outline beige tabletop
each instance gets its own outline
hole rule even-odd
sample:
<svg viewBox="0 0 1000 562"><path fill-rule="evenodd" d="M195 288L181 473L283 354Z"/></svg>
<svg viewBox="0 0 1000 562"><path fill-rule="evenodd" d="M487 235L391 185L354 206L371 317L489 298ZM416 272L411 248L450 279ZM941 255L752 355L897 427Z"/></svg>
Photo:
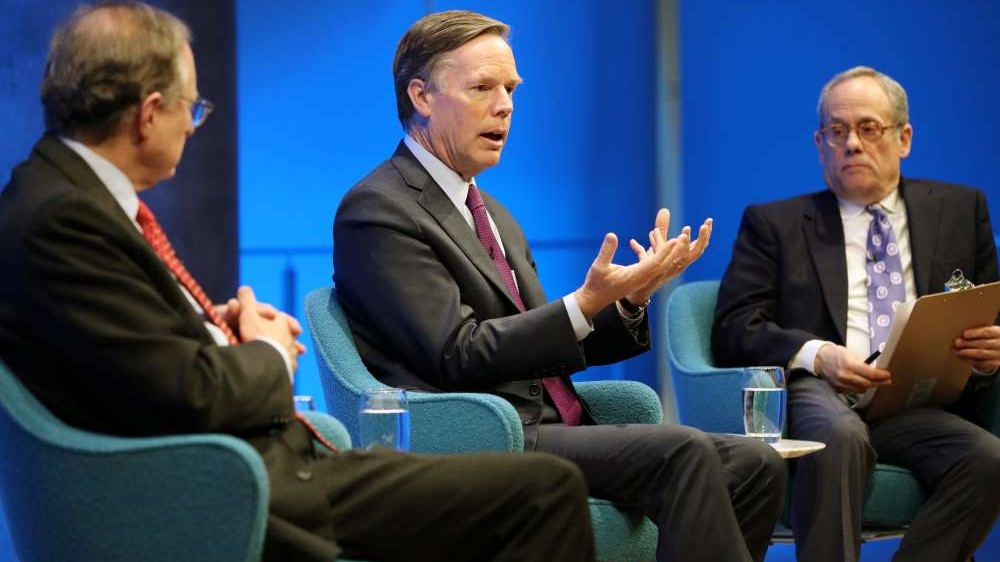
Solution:
<svg viewBox="0 0 1000 562"><path fill-rule="evenodd" d="M820 442L803 440L781 439L780 441L770 444L779 454L781 457L786 459L800 457L820 450L825 448L825 444Z"/></svg>

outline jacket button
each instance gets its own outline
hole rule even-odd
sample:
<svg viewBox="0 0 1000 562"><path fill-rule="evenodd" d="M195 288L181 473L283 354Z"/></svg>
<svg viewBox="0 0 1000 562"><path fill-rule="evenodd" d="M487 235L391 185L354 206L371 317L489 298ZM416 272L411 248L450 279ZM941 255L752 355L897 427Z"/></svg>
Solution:
<svg viewBox="0 0 1000 562"><path fill-rule="evenodd" d="M300 470L296 472L296 476L300 481L307 482L311 480L313 476L311 472L306 470Z"/></svg>
<svg viewBox="0 0 1000 562"><path fill-rule="evenodd" d="M541 393L541 389L538 384L534 383L533 383L529 385L529 394L532 396L537 396Z"/></svg>

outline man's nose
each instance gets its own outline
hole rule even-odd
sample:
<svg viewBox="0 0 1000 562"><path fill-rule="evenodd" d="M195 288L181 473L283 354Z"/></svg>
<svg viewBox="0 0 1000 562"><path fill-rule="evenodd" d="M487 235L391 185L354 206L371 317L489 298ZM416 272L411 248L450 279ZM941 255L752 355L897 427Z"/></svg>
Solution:
<svg viewBox="0 0 1000 562"><path fill-rule="evenodd" d="M513 113L513 101L512 94L505 89L507 88L500 86L498 89L494 104L494 113L503 118Z"/></svg>

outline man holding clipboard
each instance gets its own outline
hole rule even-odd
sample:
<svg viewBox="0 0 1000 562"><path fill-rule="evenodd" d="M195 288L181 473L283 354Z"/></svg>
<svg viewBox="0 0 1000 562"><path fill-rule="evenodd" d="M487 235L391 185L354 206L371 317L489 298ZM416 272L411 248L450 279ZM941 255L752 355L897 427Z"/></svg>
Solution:
<svg viewBox="0 0 1000 562"><path fill-rule="evenodd" d="M954 270L959 269L976 285L998 281L997 255L984 195L979 190L931 181L902 179L900 161L909 155L913 134L905 91L895 80L868 67L856 67L831 78L819 96L819 127L814 137L828 190L746 209L731 261L720 287L713 334L713 352L720 365L783 365L788 367L788 437L825 442L825 450L797 461L791 512L798 562L856 562L860 555L861 517L865 487L878 460L908 468L922 484L928 496L903 539L893 561L959 562L967 559L990 532L1000 512L1000 489L995 480L1000 468L1000 439L971 421L977 393L993 384L1000 364L1000 333L994 309L980 325L963 326L948 353L974 373L960 400L946 408L909 407L877 420L866 420L852 407L868 389L886 389L906 375L864 362L867 356L885 347L897 308L903 303L941 291Z"/></svg>

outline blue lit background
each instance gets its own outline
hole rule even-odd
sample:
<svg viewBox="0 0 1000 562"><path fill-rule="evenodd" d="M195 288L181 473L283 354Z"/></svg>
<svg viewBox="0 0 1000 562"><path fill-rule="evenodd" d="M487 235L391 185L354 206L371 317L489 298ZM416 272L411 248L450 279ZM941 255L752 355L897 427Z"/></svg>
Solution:
<svg viewBox="0 0 1000 562"><path fill-rule="evenodd" d="M479 183L510 206L531 240L549 298L556 298L578 286L605 230L643 239L657 205L671 200L676 221L695 222L713 215L717 227L709 253L686 274L686 280L718 278L726 265L742 209L749 204L823 187L812 139L817 92L831 75L856 64L869 64L897 78L909 91L915 144L903 173L976 185L988 194L994 219L1000 218L1000 199L991 140L1000 126L998 91L1000 4L987 0L845 0L835 3L812 0L625 0L450 2L408 0L271 2L236 0L238 137L240 280L255 287L260 297L300 313L303 294L330 282L331 220L341 194L391 152L400 136L391 84L391 62L395 44L408 25L427 11L459 7L481 11L510 23L519 70L527 82L518 90L513 133L500 166L481 175ZM0 25L0 119L6 126L0 141L0 175L22 158L41 131L36 91L40 69L9 53L9 49L43 50L54 3L0 0L5 17ZM660 12L676 23L680 81L661 88L663 64L656 54ZM665 365L652 353L620 365L577 376L638 379L659 387ZM680 146L658 143L657 123L664 104L671 100L680 104ZM298 390L322 400L313 357L306 356L297 379ZM888 560L893 543L865 546L864 562ZM978 559L1000 560L1000 533L994 532ZM791 560L790 547L773 547L767 561ZM660 159L677 159L676 176L656 170ZM0 561L11 551L0 531Z"/></svg>

